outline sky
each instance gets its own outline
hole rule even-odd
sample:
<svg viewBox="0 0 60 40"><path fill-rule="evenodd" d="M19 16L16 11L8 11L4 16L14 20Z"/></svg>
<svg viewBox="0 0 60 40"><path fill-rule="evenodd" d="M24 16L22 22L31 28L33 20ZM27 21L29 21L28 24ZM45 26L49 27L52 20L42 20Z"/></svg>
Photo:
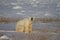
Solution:
<svg viewBox="0 0 60 40"><path fill-rule="evenodd" d="M30 17L60 17L60 0L0 0L0 16L10 17L13 18L17 18Z"/></svg>

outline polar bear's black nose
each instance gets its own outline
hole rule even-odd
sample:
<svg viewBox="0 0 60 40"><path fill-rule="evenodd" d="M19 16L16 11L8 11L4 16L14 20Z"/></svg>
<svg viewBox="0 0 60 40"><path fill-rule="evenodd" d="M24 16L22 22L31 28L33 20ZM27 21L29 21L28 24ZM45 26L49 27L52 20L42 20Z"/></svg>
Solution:
<svg viewBox="0 0 60 40"><path fill-rule="evenodd" d="M31 21L33 21L33 18L31 18Z"/></svg>

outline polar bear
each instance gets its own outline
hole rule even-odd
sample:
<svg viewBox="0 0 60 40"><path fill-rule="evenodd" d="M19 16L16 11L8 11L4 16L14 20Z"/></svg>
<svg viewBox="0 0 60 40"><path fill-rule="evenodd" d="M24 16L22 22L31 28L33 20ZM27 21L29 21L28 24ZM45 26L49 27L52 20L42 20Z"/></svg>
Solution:
<svg viewBox="0 0 60 40"><path fill-rule="evenodd" d="M32 32L32 22L34 21L33 17L28 17L30 18L26 18L17 22L16 29L17 32L21 32L30 33Z"/></svg>

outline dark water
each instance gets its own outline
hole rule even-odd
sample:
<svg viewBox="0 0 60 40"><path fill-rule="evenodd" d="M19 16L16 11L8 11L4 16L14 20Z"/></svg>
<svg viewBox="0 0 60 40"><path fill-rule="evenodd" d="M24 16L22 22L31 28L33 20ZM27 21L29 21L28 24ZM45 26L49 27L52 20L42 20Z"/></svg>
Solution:
<svg viewBox="0 0 60 40"><path fill-rule="evenodd" d="M37 29L41 29L39 28L44 29L45 28L50 29L54 29L52 30L60 28L60 22L56 22L48 23L42 23L38 22L40 23L33 23L33 28ZM16 26L16 23L12 23L2 24L0 22L0 30L15 30Z"/></svg>
<svg viewBox="0 0 60 40"><path fill-rule="evenodd" d="M5 24L0 24L0 30L15 30L16 24L17 23L9 23Z"/></svg>
<svg viewBox="0 0 60 40"><path fill-rule="evenodd" d="M37 23L33 24L33 27L37 28L41 29L39 28L44 29L44 28L51 29L56 29L60 28L60 22L52 22L50 23Z"/></svg>

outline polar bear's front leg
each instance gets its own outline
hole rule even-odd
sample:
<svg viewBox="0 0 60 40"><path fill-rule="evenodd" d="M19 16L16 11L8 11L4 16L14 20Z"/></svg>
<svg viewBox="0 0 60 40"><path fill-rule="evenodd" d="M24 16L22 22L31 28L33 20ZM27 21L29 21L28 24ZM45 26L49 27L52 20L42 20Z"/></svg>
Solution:
<svg viewBox="0 0 60 40"><path fill-rule="evenodd" d="M18 32L24 32L24 26L22 25L17 25L16 30Z"/></svg>
<svg viewBox="0 0 60 40"><path fill-rule="evenodd" d="M29 31L30 34L32 31L32 25L31 23L28 27Z"/></svg>

